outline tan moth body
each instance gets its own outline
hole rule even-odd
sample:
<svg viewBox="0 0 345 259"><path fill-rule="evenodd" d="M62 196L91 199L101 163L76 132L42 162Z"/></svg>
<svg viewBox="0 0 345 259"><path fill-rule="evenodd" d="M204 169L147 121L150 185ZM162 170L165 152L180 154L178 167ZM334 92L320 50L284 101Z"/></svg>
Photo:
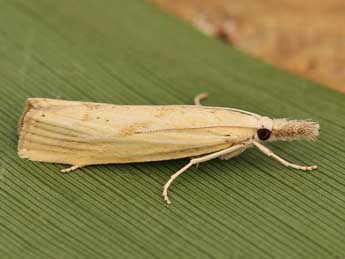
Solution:
<svg viewBox="0 0 345 259"><path fill-rule="evenodd" d="M187 166L179 171L166 185L163 193L165 200L169 203L167 191L173 179L193 164L193 160L201 162L218 157L227 159L239 154L247 148L253 145L257 146L265 154L269 155L259 142L258 129L267 129L272 139L291 139L300 137L313 138L317 135L318 124L312 122L304 121L294 121L274 120L251 113L235 109L215 107L206 107L198 105L170 105L166 106L122 105L69 101L40 98L32 98L27 100L26 108L19 123L19 132L18 153L20 157L35 161L70 164L74 166L64 171L72 170L85 165L155 161L192 157L199 157L192 160ZM300 169L308 170L312 167L300 167ZM198 97L195 102L199 104Z"/></svg>
<svg viewBox="0 0 345 259"><path fill-rule="evenodd" d="M232 145L240 143L251 138L255 130L253 128L257 121L251 116L225 109L190 106L118 106L114 105L53 100L47 99L29 99L26 112L21 125L19 144L19 156L36 161L63 163L75 165L86 165L112 163L126 163L164 160L195 156L220 150Z"/></svg>

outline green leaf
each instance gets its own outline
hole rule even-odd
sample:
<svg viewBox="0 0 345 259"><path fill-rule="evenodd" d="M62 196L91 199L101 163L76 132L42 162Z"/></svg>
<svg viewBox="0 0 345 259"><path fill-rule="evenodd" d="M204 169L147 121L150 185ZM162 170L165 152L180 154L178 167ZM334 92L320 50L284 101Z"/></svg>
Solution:
<svg viewBox="0 0 345 259"><path fill-rule="evenodd" d="M139 0L122 1L116 0L83 1L3 0L0 4L0 117L0 163L0 258L260 258L345 258L345 234L344 117L345 103L342 95L259 62L216 40L205 36L146 2ZM305 172L286 168L253 149L232 160L226 161L213 160L191 169L177 179L171 189L172 206L166 207L161 196L162 186L174 172L183 166L188 160L165 161L153 163L90 166L65 175L58 173L62 165L33 162L19 159L16 152L17 138L17 123L27 97L43 97L122 104L191 104L193 96L204 91L211 93L206 105L234 107L273 117L308 118L321 122L321 137L315 142L275 143L269 146L284 157L298 163L319 165L319 171Z"/></svg>

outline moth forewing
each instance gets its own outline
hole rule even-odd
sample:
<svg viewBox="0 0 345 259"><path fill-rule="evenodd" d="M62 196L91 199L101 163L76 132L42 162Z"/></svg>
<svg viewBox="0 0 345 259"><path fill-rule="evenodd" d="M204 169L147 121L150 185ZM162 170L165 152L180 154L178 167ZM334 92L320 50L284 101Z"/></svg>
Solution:
<svg viewBox="0 0 345 259"><path fill-rule="evenodd" d="M140 162L165 160L196 156L214 152L245 141L251 138L255 133L255 127L257 120L254 116L229 109L207 107L185 106L126 106L45 99L29 99L20 127L20 133L18 150L21 157L36 161L62 163L76 165L90 165L95 164Z"/></svg>

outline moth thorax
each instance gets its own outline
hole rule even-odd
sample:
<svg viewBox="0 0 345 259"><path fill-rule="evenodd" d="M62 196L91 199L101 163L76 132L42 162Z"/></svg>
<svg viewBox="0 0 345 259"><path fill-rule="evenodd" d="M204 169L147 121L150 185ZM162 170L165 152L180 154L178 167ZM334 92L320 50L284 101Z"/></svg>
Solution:
<svg viewBox="0 0 345 259"><path fill-rule="evenodd" d="M314 140L319 134L319 123L308 120L296 120L278 119L274 119L273 124L271 140L286 140L305 139Z"/></svg>

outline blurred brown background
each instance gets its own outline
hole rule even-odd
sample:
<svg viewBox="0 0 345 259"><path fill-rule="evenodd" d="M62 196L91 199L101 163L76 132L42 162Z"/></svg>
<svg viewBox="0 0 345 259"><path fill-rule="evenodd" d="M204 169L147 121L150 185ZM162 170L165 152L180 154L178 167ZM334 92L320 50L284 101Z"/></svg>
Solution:
<svg viewBox="0 0 345 259"><path fill-rule="evenodd" d="M340 91L345 92L345 0L330 0L326 1L320 0L307 1L293 0L275 1L243 0L239 1L231 0L152 0L163 8L170 11L192 23L201 30L208 34L217 36L248 53L269 62Z"/></svg>

